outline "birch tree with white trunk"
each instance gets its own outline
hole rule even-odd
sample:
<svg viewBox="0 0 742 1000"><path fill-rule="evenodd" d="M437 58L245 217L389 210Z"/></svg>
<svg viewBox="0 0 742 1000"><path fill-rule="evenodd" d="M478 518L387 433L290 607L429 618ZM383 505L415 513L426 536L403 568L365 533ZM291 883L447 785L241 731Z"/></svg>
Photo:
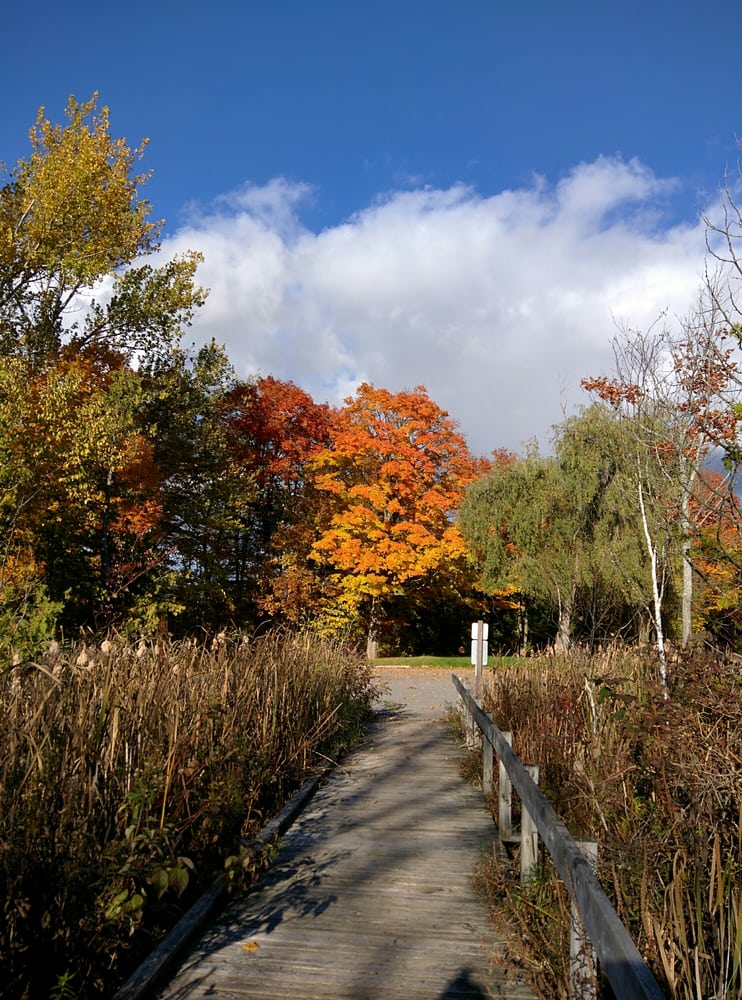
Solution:
<svg viewBox="0 0 742 1000"><path fill-rule="evenodd" d="M682 644L687 647L692 633L693 581L692 544L695 530L690 506L697 480L713 451L735 436L738 417L728 400L736 372L729 331L712 296L703 291L695 308L672 331L664 321L643 332L623 327L614 338L614 376L583 379L583 387L612 405L632 430L631 454L626 456L627 467L633 486L637 513L649 561L653 599L650 611L654 630L662 680L666 684L666 654L663 609L673 548L678 551L681 567Z"/></svg>

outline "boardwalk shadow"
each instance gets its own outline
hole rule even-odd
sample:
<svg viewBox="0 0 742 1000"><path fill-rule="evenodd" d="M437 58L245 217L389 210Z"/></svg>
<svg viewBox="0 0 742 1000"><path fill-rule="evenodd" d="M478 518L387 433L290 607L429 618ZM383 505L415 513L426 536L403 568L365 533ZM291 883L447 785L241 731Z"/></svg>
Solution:
<svg viewBox="0 0 742 1000"><path fill-rule="evenodd" d="M246 934L271 934L287 919L318 918L339 899L336 894L324 892L322 886L325 875L338 861L338 856L330 856L320 864L310 855L288 857L272 868L263 878L259 887L241 900L234 901L220 922L207 930L202 937L202 955L210 954L231 943L245 940Z"/></svg>
<svg viewBox="0 0 742 1000"><path fill-rule="evenodd" d="M452 982L447 985L443 992L439 995L438 1000L487 1000L490 995L483 990L476 982L471 980L471 971L468 969L463 969Z"/></svg>

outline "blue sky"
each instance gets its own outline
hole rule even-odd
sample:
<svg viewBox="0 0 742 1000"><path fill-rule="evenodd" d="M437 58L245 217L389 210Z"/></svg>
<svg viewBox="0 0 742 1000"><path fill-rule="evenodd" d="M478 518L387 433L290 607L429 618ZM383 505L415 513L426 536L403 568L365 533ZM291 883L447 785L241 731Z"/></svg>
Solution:
<svg viewBox="0 0 742 1000"><path fill-rule="evenodd" d="M201 280L213 290L192 335L224 342L240 374L272 372L336 403L363 379L394 389L421 384L457 418L476 451L519 444L534 435L547 445L550 426L580 401L579 378L610 368L610 341L618 324L647 325L662 311L681 315L695 295L703 265L702 211L711 211L726 168L736 169L736 134L742 135L738 62L742 31L740 2L671 2L442 0L261 2L102 4L80 0L70 4L40 2L13 7L4 17L6 43L0 65L3 98L0 158L9 166L28 151L27 133L40 104L58 121L70 92L84 100L96 89L111 110L112 130L135 144L146 135L151 141L143 164L155 172L146 189L157 217L166 217L164 253L192 246L207 253Z"/></svg>

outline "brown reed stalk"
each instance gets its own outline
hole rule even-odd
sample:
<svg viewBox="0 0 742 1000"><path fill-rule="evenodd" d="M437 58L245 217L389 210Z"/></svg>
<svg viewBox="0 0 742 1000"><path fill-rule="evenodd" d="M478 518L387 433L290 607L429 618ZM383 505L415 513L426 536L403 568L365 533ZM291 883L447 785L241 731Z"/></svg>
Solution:
<svg viewBox="0 0 742 1000"><path fill-rule="evenodd" d="M740 846L742 815L742 706L737 662L696 652L672 662L671 699L665 699L652 680L652 664L641 651L616 648L594 657L578 650L568 657L545 656L498 668L488 679L484 705L500 727L514 732L514 747L522 760L540 764L544 791L575 834L600 840L600 873L605 887L639 946L672 996L692 1000L703 997L736 1000L742 998L742 931L740 924L742 857Z"/></svg>
<svg viewBox="0 0 742 1000"><path fill-rule="evenodd" d="M0 961L5 975L0 995L47 998L56 980L74 981L81 995L109 995L130 967L222 863L303 778L305 771L355 738L374 692L364 663L340 645L311 635L270 634L245 642L241 637L219 636L212 643L168 642L132 644L115 635L99 645L90 640L64 650L55 649L36 664L19 664L0 676L0 873L5 919L0 922Z"/></svg>

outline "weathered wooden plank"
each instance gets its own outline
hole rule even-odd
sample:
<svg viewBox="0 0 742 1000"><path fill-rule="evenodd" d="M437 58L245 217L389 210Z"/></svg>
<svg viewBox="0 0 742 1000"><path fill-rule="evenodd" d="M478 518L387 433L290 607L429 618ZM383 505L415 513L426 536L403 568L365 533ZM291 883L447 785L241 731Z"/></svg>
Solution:
<svg viewBox="0 0 742 1000"><path fill-rule="evenodd" d="M157 996L169 1000L209 996L280 1000L370 1000L393 997L401 1000L502 997L531 998L533 993L520 983L508 984L497 962L499 950L485 906L470 884L473 865L491 852L496 830L479 790L466 784L459 775L459 753L444 723L401 715L377 723L363 747L329 778L283 840L279 857L254 892L235 904L199 940Z"/></svg>

